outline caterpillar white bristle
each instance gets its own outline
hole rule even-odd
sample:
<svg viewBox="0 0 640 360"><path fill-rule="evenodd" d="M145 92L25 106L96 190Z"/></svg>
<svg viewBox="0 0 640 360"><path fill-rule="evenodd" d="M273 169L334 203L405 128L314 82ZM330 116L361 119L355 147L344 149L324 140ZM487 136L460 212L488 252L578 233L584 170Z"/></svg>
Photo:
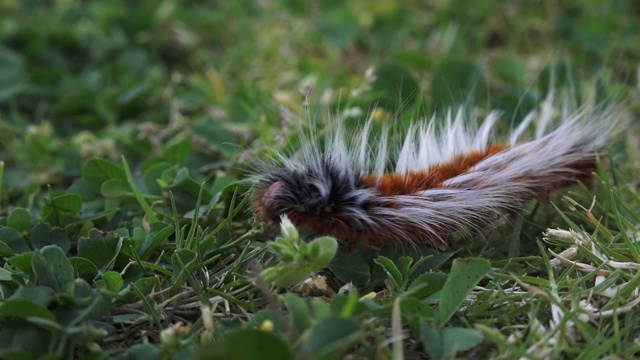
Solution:
<svg viewBox="0 0 640 360"><path fill-rule="evenodd" d="M352 245L360 243L378 246L425 243L441 250L446 250L455 232L476 229L496 218L504 209L515 210L523 208L529 201L579 181L588 181L596 166L596 158L603 153L624 120L613 106L586 105L576 109L564 103L558 107L552 91L537 111L528 114L507 136L499 137L495 128L501 119L499 112L491 111L480 122L476 116L467 117L463 110L447 112L443 124L438 126L434 116L430 121L417 121L410 125L401 144L391 142L389 125L383 126L376 141L372 140L373 119L369 120L353 134L349 134L341 120L328 121L324 147L320 144L314 131L299 131L301 148L299 152L288 154L277 153L273 163L261 166L258 174L249 179L253 184L253 209L260 220L276 224L284 214L295 224L321 234L335 236ZM392 153L398 156L390 160Z"/></svg>

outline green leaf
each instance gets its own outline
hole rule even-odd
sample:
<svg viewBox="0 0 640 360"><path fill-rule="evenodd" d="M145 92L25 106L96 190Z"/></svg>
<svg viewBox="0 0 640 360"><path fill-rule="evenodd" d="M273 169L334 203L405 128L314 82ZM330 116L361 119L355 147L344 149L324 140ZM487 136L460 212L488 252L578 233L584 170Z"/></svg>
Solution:
<svg viewBox="0 0 640 360"><path fill-rule="evenodd" d="M27 209L21 208L14 208L10 213L7 219L7 225L21 232L27 229L31 225L31 221L30 214Z"/></svg>
<svg viewBox="0 0 640 360"><path fill-rule="evenodd" d="M71 324L79 324L84 321L97 319L108 314L111 306L111 297L104 292L94 291L92 294L92 299L91 303L80 311L75 312L76 317L72 320Z"/></svg>
<svg viewBox="0 0 640 360"><path fill-rule="evenodd" d="M375 260L376 264L377 264L384 268L390 281L393 283L394 289L397 293L402 290L403 278L402 274L398 268L391 259L387 258L383 256L379 256Z"/></svg>
<svg viewBox="0 0 640 360"><path fill-rule="evenodd" d="M467 259L455 259L452 266L450 273L441 291L438 324L439 327L443 327L453 315L472 290L491 268L489 263L486 259L478 258L471 258Z"/></svg>
<svg viewBox="0 0 640 360"><path fill-rule="evenodd" d="M70 218L78 217L82 206L82 199L80 195L76 194L64 194L53 197L50 202L44 205L42 211L42 220L51 223L59 224Z"/></svg>
<svg viewBox="0 0 640 360"><path fill-rule="evenodd" d="M350 295L334 295L331 299L330 305L331 313L340 315L346 318L352 318L360 316L364 314L369 311L365 304L361 301L359 299L358 295L353 291Z"/></svg>
<svg viewBox="0 0 640 360"><path fill-rule="evenodd" d="M285 264L265 269L260 273L265 282L273 284L282 287L294 285L303 281L310 276L310 272L308 268L309 267L292 264Z"/></svg>
<svg viewBox="0 0 640 360"><path fill-rule="evenodd" d="M51 332L40 327L34 326L27 321L32 320L39 319L46 320L45 318L32 316L26 321L10 319L3 319L3 326L0 326L0 344L8 344L0 348L0 355L3 359L12 360L35 359L53 359L52 355L47 356L47 347L42 345L51 343L53 337Z"/></svg>
<svg viewBox="0 0 640 360"><path fill-rule="evenodd" d="M18 254L6 260L10 265L14 266L20 270L25 273L29 273L31 269L31 264L34 252L24 252L26 253Z"/></svg>
<svg viewBox="0 0 640 360"><path fill-rule="evenodd" d="M438 330L431 327L425 321L421 321L420 332L421 340L426 351L431 358L438 360L444 358L443 353L442 339Z"/></svg>
<svg viewBox="0 0 640 360"><path fill-rule="evenodd" d="M314 355L314 357L319 358L330 355L336 357L343 353L350 347L362 339L364 332L356 321L351 319L334 316L330 316L323 319L313 326L310 333L308 342L306 346L309 353Z"/></svg>
<svg viewBox="0 0 640 360"><path fill-rule="evenodd" d="M390 259L395 262L402 257L409 257L414 260L409 271L411 275L408 280L414 279L421 274L432 271L437 269L451 257L454 253L441 253L434 249L425 245L417 244L415 246L409 247L384 247L378 254ZM386 275L384 270L381 266L376 266L372 269L374 281L380 281L385 279Z"/></svg>
<svg viewBox="0 0 640 360"><path fill-rule="evenodd" d="M84 165L82 172L82 176L85 180L95 182L101 183L110 179L126 180L124 169L116 164L102 159L92 158Z"/></svg>
<svg viewBox="0 0 640 360"><path fill-rule="evenodd" d="M0 241L0 256L2 257L6 257L13 256L14 254L13 250L3 241Z"/></svg>
<svg viewBox="0 0 640 360"><path fill-rule="evenodd" d="M49 245L34 253L32 260L32 268L36 277L36 283L40 285L49 287L53 289L57 292L63 290L68 284L74 282L73 269L68 259L63 251L57 246L53 245Z"/></svg>
<svg viewBox="0 0 640 360"><path fill-rule="evenodd" d="M16 291L11 297L11 299L21 299L26 300L37 303L39 305L46 308L50 300L56 296L56 292L52 288L43 286L32 286L28 287L20 286Z"/></svg>
<svg viewBox="0 0 640 360"><path fill-rule="evenodd" d="M347 283L352 282L354 285L359 286L366 284L370 279L370 267L366 260L358 254L349 255L340 251L336 255L328 267L340 281Z"/></svg>
<svg viewBox="0 0 640 360"><path fill-rule="evenodd" d="M315 239L308 243L309 253L312 260L310 267L312 271L318 271L326 267L331 261L335 255L338 248L338 243L334 238L330 237L321 237Z"/></svg>
<svg viewBox="0 0 640 360"><path fill-rule="evenodd" d="M18 318L37 317L55 321L56 319L52 313L44 307L32 301L21 299L11 299L0 303L0 319L11 318Z"/></svg>
<svg viewBox="0 0 640 360"><path fill-rule="evenodd" d="M0 230L0 240L10 248L14 254L20 254L25 252L32 251L23 236L15 229L8 227L2 227Z"/></svg>
<svg viewBox="0 0 640 360"><path fill-rule="evenodd" d="M44 223L38 223L33 229L31 235L31 243L35 249L40 249L48 245L56 245L62 249L65 253L69 251L70 247L70 241L68 237L65 233L58 229L52 229L48 224Z"/></svg>
<svg viewBox="0 0 640 360"><path fill-rule="evenodd" d="M288 311L288 316L290 323L294 326L298 333L302 333L311 325L311 321L310 317L309 308L307 304L304 300L292 293L288 293L283 295L283 299L287 307Z"/></svg>
<svg viewBox="0 0 640 360"><path fill-rule="evenodd" d="M141 300L137 292L134 287L138 289L142 294L150 294L158 283L157 279L152 277L147 277L136 280L133 284L135 286L128 285L122 290L121 290L119 294L123 302L130 303L136 301Z"/></svg>
<svg viewBox="0 0 640 360"><path fill-rule="evenodd" d="M241 360L250 359L273 360L284 360L295 359L289 347L281 338L274 335L274 334L255 329L242 329L227 333L215 343L209 345L196 352L194 360Z"/></svg>
<svg viewBox="0 0 640 360"><path fill-rule="evenodd" d="M408 317L417 316L421 319L433 319L435 314L433 308L426 303L417 299L413 297L403 297L400 304L401 312L404 317Z"/></svg>
<svg viewBox="0 0 640 360"><path fill-rule="evenodd" d="M97 229L91 229L89 232L87 237L81 237L78 242L78 256L88 260L94 264L102 271L107 270L119 253L122 246L122 238L111 232L102 232Z"/></svg>
<svg viewBox="0 0 640 360"><path fill-rule="evenodd" d="M446 328L441 331L441 338L443 346L444 354L447 357L453 356L458 352L462 352L470 349L480 344L484 339L482 333L474 329L458 328Z"/></svg>
<svg viewBox="0 0 640 360"><path fill-rule="evenodd" d="M142 344L137 344L128 349L126 353L126 360L152 360L161 359L160 354L158 349L154 345L147 343L140 343Z"/></svg>
<svg viewBox="0 0 640 360"><path fill-rule="evenodd" d="M421 287L417 292L413 293L413 296L419 299L421 299L433 294L442 289L445 283L448 278L448 274L438 273L433 272L431 273L426 273L422 274L415 279L411 284L408 289L409 292L413 292L414 289Z"/></svg>
<svg viewBox="0 0 640 360"><path fill-rule="evenodd" d="M474 329L458 328L448 328L440 330L431 328L425 321L422 321L420 327L420 338L424 347L430 356L435 359L444 359L453 357L456 353L468 350L480 344L484 339L482 333Z"/></svg>
<svg viewBox="0 0 640 360"><path fill-rule="evenodd" d="M84 258L80 257L73 257L69 259L69 260L74 272L75 277L81 278L90 283L98 274L98 270L97 266L90 261Z"/></svg>
<svg viewBox="0 0 640 360"><path fill-rule="evenodd" d="M173 165L166 162L159 162L149 166L145 171L144 169L144 183L148 192L151 194L160 195L162 192L162 187L159 185L157 180L161 178L162 174L168 169L170 169Z"/></svg>
<svg viewBox="0 0 640 360"><path fill-rule="evenodd" d="M185 161L191 151L191 141L190 137L185 137L180 140L170 145L165 151L164 160L172 164L180 164Z"/></svg>
<svg viewBox="0 0 640 360"><path fill-rule="evenodd" d="M115 179L109 179L102 183L100 190L102 195L108 198L114 198L132 195L131 189L128 184L125 180Z"/></svg>
<svg viewBox="0 0 640 360"><path fill-rule="evenodd" d="M122 277L118 272L108 271L102 274L102 278L104 281L105 286L108 291L115 293L119 292L122 288L124 284Z"/></svg>

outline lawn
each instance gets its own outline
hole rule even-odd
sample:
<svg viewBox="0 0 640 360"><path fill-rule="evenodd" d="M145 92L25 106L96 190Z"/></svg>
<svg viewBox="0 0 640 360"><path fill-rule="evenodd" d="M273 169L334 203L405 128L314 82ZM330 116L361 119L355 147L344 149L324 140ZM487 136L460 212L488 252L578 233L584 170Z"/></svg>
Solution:
<svg viewBox="0 0 640 360"><path fill-rule="evenodd" d="M308 2L289 0L236 1L152 0L0 0L0 357L7 359L266 359L627 358L640 357L640 271L637 119L640 112L640 7L634 0L600 1L368 1L364 0ZM285 224L271 229L253 217L246 180L275 151L294 152L298 145L296 122L313 123L322 138L326 118L338 118L357 128L373 115L377 123L393 121L401 126L458 107L468 112L501 111L500 128L506 132L531 111L538 110L552 87L579 105L591 101L614 106L629 121L598 164L593 182L559 190L477 232L459 235L445 253L425 246L356 247Z"/></svg>

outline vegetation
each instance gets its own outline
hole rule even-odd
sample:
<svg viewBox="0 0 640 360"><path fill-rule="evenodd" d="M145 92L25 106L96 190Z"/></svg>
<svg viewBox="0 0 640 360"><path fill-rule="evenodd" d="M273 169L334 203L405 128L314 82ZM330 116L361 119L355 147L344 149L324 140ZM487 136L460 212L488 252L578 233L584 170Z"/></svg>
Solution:
<svg viewBox="0 0 640 360"><path fill-rule="evenodd" d="M186 359L391 358L630 358L640 355L640 299L639 196L636 190L639 164L636 158L637 132L634 128L618 141L600 166L595 183L562 191L478 235L461 237L450 252L442 253L423 247L373 249L359 246L352 253L329 238L315 239L284 222L281 232L253 220L242 180L264 154L295 142L289 115L320 119L330 113L358 124L372 113L383 121L393 113L402 122L455 106L502 110L506 128L540 104L551 86L572 90L578 103L589 97L620 104L621 111L637 117L640 7L633 0L569 2L485 1L367 1L363 0L308 2L288 0L241 1L149 0L70 1L0 0L0 297L0 357L7 359L56 358Z"/></svg>

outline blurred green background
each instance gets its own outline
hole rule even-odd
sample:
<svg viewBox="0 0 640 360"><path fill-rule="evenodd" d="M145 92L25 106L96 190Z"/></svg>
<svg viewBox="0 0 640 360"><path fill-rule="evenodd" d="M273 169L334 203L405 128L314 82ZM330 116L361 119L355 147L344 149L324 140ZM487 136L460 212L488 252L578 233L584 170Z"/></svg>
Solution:
<svg viewBox="0 0 640 360"><path fill-rule="evenodd" d="M291 113L306 119L334 114L359 121L371 113L381 118L413 119L460 105L501 110L513 122L543 101L551 85L602 101L620 101L637 118L640 70L640 2L636 0L516 1L435 1L159 0L0 0L0 163L0 257L0 353L13 352L13 358L105 356L104 351L127 358L169 357L181 351L185 359L199 346L234 328L247 330L219 346L231 353L253 333L257 349L263 340L300 350L298 338L278 330L278 313L264 310L281 290L260 289L250 271L275 265L264 244L271 235L260 231L233 186L251 162L270 150L287 147ZM477 324L484 325L485 345L469 359L487 354L529 356L542 323L548 323L550 303L532 293L510 296L517 285L495 280L499 291L482 293L486 301L468 318L452 317L445 330L432 328L433 308L415 299L408 312L413 332L411 356L422 356L436 337L455 325L450 340L467 339L465 351L483 342ZM321 324L305 340L314 349L362 350L364 354L389 354L400 335L386 330L396 300L389 296L365 307L355 292L333 297L331 308L320 299L311 308L290 292L285 301L302 330ZM525 276L532 285L556 289L546 273L536 244L544 228L518 217L516 234L506 233L492 265L512 281L512 272ZM623 331L603 317L598 330L583 320L583 336L555 354L594 356L588 348L606 337L599 354L637 353L636 317L626 314L628 328ZM593 212L605 215L604 224L620 212L637 220L635 186L624 187L624 202L613 196L613 182L622 183L617 172L614 180L600 180L604 209L598 203ZM342 252L342 263L353 264L371 290L384 278L385 268ZM582 297L593 273L565 283L578 294L569 301L582 311ZM229 302L215 302L216 328L206 326L198 306L222 297ZM594 218L572 208L566 218L586 225ZM453 356L461 347L452 340L438 358ZM430 285L442 286L447 274L431 272ZM275 334L254 330L268 321L276 322ZM584 188L575 198L588 207L592 195ZM611 169L621 162L638 169L637 159L612 160ZM445 253L430 270L443 265L454 253ZM526 240L531 252L521 251L518 236ZM329 327L318 321L334 310ZM624 247L616 261L632 258ZM515 345L519 332L533 335ZM455 256L485 254L466 249ZM625 271L619 279L638 279ZM162 339L166 328L178 333ZM459 306L469 307L462 293Z"/></svg>

